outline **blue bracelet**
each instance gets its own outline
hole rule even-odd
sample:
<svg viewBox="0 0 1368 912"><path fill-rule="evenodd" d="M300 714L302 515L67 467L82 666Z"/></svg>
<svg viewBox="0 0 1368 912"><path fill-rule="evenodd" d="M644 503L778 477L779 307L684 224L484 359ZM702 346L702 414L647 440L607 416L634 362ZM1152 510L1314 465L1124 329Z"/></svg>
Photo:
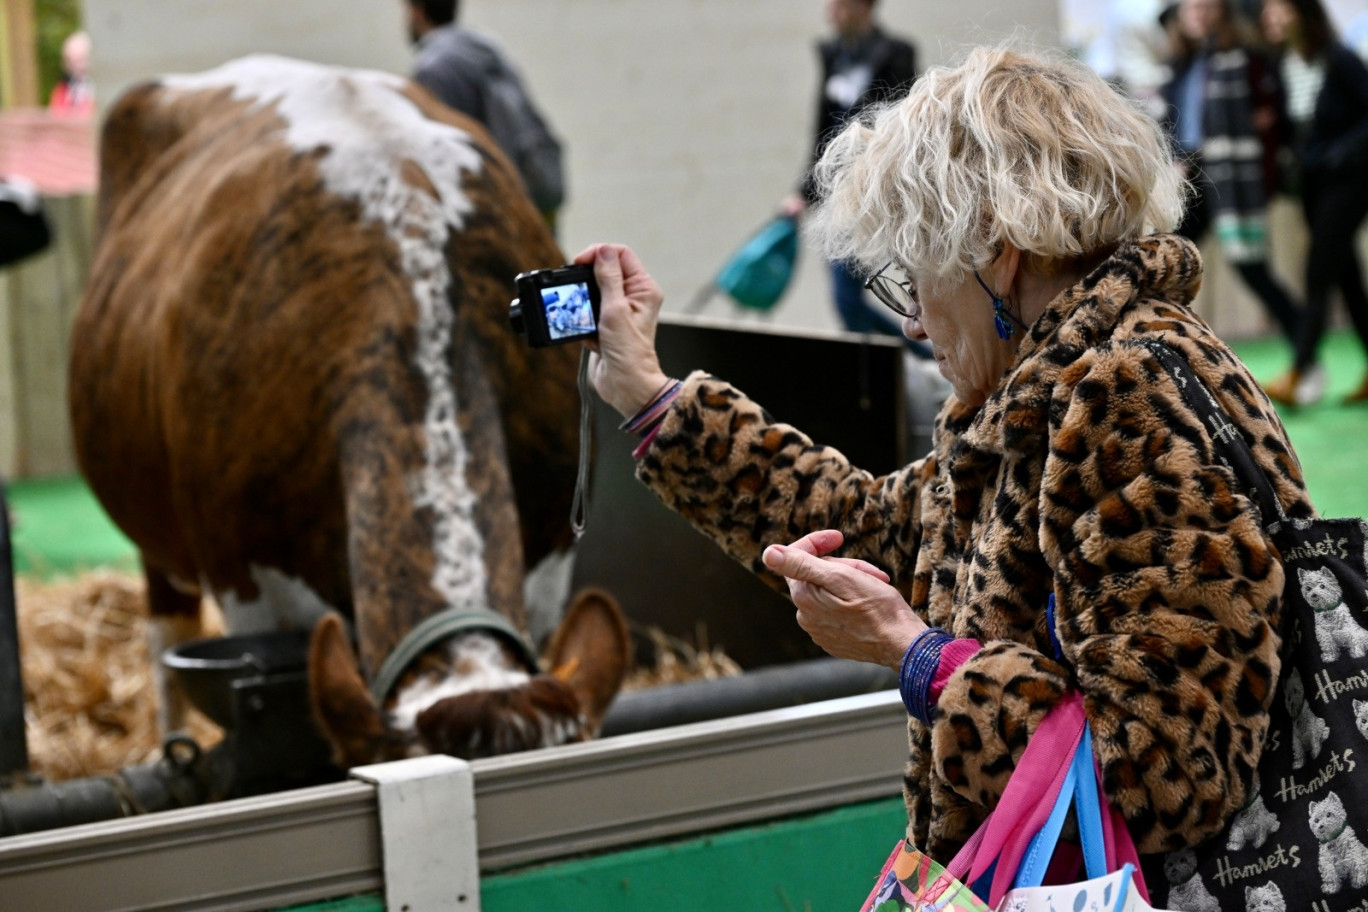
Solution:
<svg viewBox="0 0 1368 912"><path fill-rule="evenodd" d="M941 653L945 645L953 641L954 637L942 628L933 627L920 632L907 649L901 666L899 691L908 713L926 725L930 724L929 692L931 684L938 669Z"/></svg>

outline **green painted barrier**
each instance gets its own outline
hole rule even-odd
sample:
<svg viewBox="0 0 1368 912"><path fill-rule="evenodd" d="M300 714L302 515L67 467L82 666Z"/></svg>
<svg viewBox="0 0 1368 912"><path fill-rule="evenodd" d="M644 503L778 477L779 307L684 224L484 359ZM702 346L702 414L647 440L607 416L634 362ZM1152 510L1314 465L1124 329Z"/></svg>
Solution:
<svg viewBox="0 0 1368 912"><path fill-rule="evenodd" d="M482 878L481 905L483 912L696 912L701 909L794 912L852 912L863 901L888 854L902 834L906 820L902 799L895 798L844 807L831 811L669 843L545 865ZM293 908L288 912L386 912L381 896L361 896Z"/></svg>

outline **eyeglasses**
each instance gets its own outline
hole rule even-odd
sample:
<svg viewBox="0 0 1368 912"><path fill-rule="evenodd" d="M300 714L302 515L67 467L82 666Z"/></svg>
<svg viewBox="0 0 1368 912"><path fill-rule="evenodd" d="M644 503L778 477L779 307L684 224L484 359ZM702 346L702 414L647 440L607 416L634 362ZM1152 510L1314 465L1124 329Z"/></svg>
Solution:
<svg viewBox="0 0 1368 912"><path fill-rule="evenodd" d="M921 309L915 284L911 278L904 274L904 281L900 282L890 275L886 275L887 271L896 264L891 260L865 281L864 288L870 291L883 304L901 316L912 319L919 319Z"/></svg>

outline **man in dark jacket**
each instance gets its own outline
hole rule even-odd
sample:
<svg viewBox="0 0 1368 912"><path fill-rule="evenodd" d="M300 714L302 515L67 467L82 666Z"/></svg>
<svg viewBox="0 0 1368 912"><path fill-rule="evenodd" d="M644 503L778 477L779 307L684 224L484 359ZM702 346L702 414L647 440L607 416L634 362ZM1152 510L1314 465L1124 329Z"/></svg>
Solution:
<svg viewBox="0 0 1368 912"><path fill-rule="evenodd" d="M869 105L905 95L915 78L915 48L910 42L887 34L874 22L875 0L826 0L826 15L834 34L817 45L822 66L822 83L819 95L813 156L798 191L784 200L783 211L794 218L816 200L811 167L817 161L829 139L852 117L856 117ZM863 288L863 277L852 272L845 263L830 263L835 305L845 327L850 331L881 333L901 337L901 329L868 300Z"/></svg>
<svg viewBox="0 0 1368 912"><path fill-rule="evenodd" d="M554 228L557 211L566 197L561 146L527 92L517 72L489 38L455 24L459 0L406 0L409 35L417 49L412 78L448 106L481 122L515 165L531 198Z"/></svg>

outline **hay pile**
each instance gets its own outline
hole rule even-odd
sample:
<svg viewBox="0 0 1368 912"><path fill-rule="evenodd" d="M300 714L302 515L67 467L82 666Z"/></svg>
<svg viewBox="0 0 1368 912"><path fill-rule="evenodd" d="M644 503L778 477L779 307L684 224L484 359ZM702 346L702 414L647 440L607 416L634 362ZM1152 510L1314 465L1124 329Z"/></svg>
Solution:
<svg viewBox="0 0 1368 912"><path fill-rule="evenodd" d="M22 672L25 691L26 730L31 770L51 781L108 774L125 767L150 762L161 756L156 713L157 696L148 649L145 585L141 577L102 569L73 579L45 583L22 578L16 580ZM191 736L206 748L222 738L219 728L193 710L187 724ZM205 618L212 634L219 623L212 613Z"/></svg>
<svg viewBox="0 0 1368 912"><path fill-rule="evenodd" d="M668 635L658 628L653 627L637 632L649 639L654 651L654 658L652 666L635 668L628 674L622 689L628 691L670 684L735 676L744 670L720 648L708 646L706 630L700 629L695 637L700 645L694 645L680 638Z"/></svg>

